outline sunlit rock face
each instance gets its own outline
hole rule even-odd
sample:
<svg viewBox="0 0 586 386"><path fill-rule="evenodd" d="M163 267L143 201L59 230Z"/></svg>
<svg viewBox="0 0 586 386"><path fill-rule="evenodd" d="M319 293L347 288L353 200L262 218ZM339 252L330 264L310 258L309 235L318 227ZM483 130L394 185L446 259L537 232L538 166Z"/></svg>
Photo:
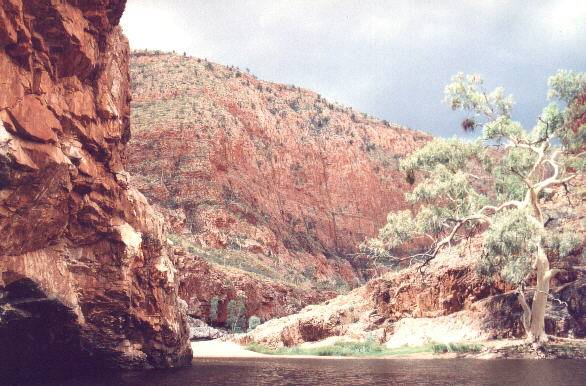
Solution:
<svg viewBox="0 0 586 386"><path fill-rule="evenodd" d="M134 368L167 367L189 363L191 356L184 313L178 302L174 260L163 235L163 222L140 193L128 186L124 163L124 149L130 136L129 117L129 49L118 23L125 5L124 0L68 1L2 0L0 9L0 362L3 372L49 368L53 369L98 366Z"/></svg>
<svg viewBox="0 0 586 386"><path fill-rule="evenodd" d="M403 193L411 188L398 168L400 159L429 140L428 135L377 119L346 107L329 102L317 93L294 86L261 81L246 71L180 55L136 52L132 55L131 73L133 100L132 125L133 137L129 145L129 169L137 186L151 201L180 214L186 224L187 232L195 245L218 250L238 250L254 255L246 263L260 262L254 268L260 271L286 272L287 277L327 285L331 282L354 286L373 275L367 260L358 255L358 245L366 238L374 236L383 224L389 211L408 208Z"/></svg>

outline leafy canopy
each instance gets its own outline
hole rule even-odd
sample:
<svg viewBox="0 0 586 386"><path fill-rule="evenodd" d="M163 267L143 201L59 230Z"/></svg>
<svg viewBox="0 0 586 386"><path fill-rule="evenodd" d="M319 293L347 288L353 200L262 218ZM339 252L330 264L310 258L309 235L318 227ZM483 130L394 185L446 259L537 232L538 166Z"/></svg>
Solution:
<svg viewBox="0 0 586 386"><path fill-rule="evenodd" d="M401 162L400 167L414 187L411 193L406 193L406 200L416 209L389 213L386 224L380 229L378 236L361 245L361 249L375 257L387 259L391 263L406 260L393 253L400 247L418 238L426 238L432 242L429 251L407 257L429 261L444 247L470 236L478 223L485 224L483 259L480 265L482 271L488 274L498 272L509 281L519 283L531 269L532 258L546 234L539 209L533 198L538 196L549 186L565 182L561 178L566 166L584 164L583 153L576 151L586 146L586 125L575 128L574 121L585 112L576 101L586 96L586 74L560 71L549 79L549 97L558 99L544 108L534 127L529 130L510 117L515 100L500 87L490 92L484 91L482 78L477 75L456 74L445 90L445 100L453 110L465 110L469 115L462 124L465 130L482 128L481 135L475 142L465 142L459 139L434 139ZM571 248L567 242L562 249Z"/></svg>

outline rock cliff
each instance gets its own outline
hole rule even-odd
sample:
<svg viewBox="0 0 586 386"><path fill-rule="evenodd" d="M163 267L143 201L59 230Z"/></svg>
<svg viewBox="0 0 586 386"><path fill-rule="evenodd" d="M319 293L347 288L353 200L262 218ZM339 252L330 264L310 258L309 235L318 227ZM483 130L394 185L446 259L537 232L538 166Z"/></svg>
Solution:
<svg viewBox="0 0 586 386"><path fill-rule="evenodd" d="M296 87L262 81L245 71L186 56L148 52L134 52L131 63L132 101L132 139L129 145L129 167L135 184L151 201L161 205L171 222L177 225L173 239L184 247L189 254L203 257L216 264L241 269L288 286L291 294L295 288L303 288L315 298L324 290L344 290L358 285L373 275L372 264L356 255L358 243L375 234L389 211L406 208L402 193L410 187L396 168L402 157L429 140L429 136L363 114L327 101L316 93ZM193 296L185 292L184 297L193 310L189 300ZM275 308L282 309L281 300L275 300Z"/></svg>
<svg viewBox="0 0 586 386"><path fill-rule="evenodd" d="M178 298L178 282L172 254L163 235L163 218L153 211L143 196L128 185L128 176L124 168L126 144L130 137L129 49L118 23L125 5L125 0L68 1L2 0L0 6L0 363L3 375L24 368L29 375L37 370L72 371L78 368L111 367L140 368L177 366L191 361L184 310Z"/></svg>

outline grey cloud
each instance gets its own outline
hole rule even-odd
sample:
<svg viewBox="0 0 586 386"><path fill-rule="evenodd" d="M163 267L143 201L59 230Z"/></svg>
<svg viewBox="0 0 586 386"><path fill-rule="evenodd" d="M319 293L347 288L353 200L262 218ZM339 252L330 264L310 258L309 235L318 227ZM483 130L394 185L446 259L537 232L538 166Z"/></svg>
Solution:
<svg viewBox="0 0 586 386"><path fill-rule="evenodd" d="M545 103L547 77L560 68L585 71L586 67L586 7L580 0L542 1L348 1L241 1L129 0L122 24L133 47L183 51L221 63L250 69L260 78L283 83L291 83L314 90L331 99L384 119L444 136L460 135L459 116L442 104L443 88L453 74L460 71L481 73L491 86L502 85L517 98L516 118L531 126Z"/></svg>

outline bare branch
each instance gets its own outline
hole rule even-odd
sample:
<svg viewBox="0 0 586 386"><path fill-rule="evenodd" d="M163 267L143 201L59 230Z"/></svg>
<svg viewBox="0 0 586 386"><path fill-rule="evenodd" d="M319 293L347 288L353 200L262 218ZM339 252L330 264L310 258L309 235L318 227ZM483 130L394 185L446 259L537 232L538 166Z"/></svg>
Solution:
<svg viewBox="0 0 586 386"><path fill-rule="evenodd" d="M531 183L526 176L523 176L520 172L515 169L511 167L510 170L513 174L517 175L526 185L530 190L532 188L532 184Z"/></svg>
<svg viewBox="0 0 586 386"><path fill-rule="evenodd" d="M466 173L468 177L478 180L491 180L495 178L488 176L484 177L475 175L470 173Z"/></svg>

